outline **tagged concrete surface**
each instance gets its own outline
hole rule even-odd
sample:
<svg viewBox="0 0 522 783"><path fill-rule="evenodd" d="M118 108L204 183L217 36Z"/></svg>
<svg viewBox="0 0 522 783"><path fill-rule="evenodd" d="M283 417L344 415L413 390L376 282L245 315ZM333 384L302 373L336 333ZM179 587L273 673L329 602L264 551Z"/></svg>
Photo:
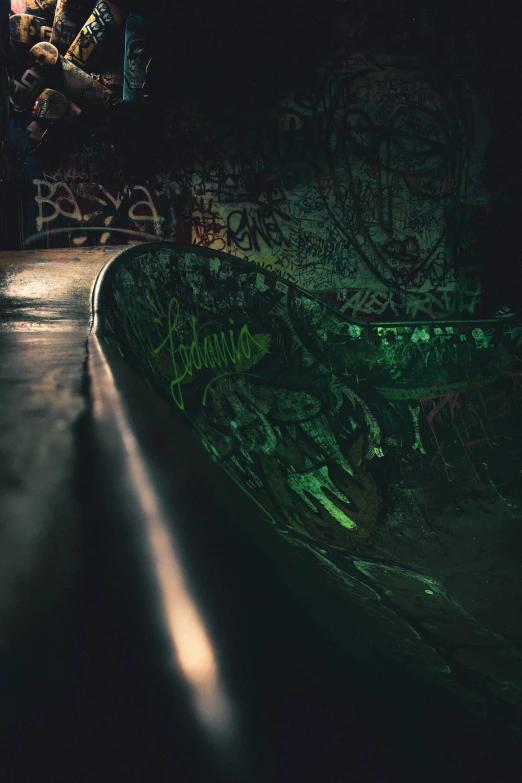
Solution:
<svg viewBox="0 0 522 783"><path fill-rule="evenodd" d="M95 293L99 336L169 401L175 411L189 420L210 455L266 513L266 521L294 547L315 558L318 567L345 592L352 603L363 607L385 639L386 654L463 697L476 710L490 710L513 727L521 728L522 664L516 618L522 610L522 595L515 583L520 549L522 416L519 348L522 331L519 323L454 321L365 325L344 317L301 289L251 264L214 251L171 243L155 243L122 251L105 270Z"/></svg>

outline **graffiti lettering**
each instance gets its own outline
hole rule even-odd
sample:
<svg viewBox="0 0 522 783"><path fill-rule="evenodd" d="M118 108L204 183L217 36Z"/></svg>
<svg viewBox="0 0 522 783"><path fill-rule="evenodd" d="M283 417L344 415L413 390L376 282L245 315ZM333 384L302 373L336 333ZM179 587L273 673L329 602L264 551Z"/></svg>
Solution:
<svg viewBox="0 0 522 783"><path fill-rule="evenodd" d="M99 216L104 218L104 225L110 226L123 201L125 191L114 196L100 183L81 182L68 184L64 182L51 182L41 179L34 179L33 183L37 190L35 201L38 206L38 214L36 218L36 229L40 231L61 216L79 223L87 222ZM143 193L145 197L129 205L127 212L127 218L132 221L139 222L152 222L158 231L160 219L150 191L144 185L136 185L126 189L126 194L131 197L133 193ZM103 208L94 211L86 209L82 209L80 204L81 200L94 202ZM104 215L104 210L107 206L112 208L112 214ZM63 207L64 203L71 206Z"/></svg>
<svg viewBox="0 0 522 783"><path fill-rule="evenodd" d="M263 353L267 352L266 347L251 334L247 325L242 326L236 339L233 329L229 329L228 336L222 331L201 337L198 333L197 320L193 315L191 319L192 342L188 346L182 343L176 345L175 333L178 328L180 305L178 299L171 297L168 307L168 333L160 345L153 349L154 355L158 355L166 346L169 350L174 376L170 384L172 397L178 407L183 410L185 406L181 384L188 379L194 378L195 374L203 369L219 369L223 370L232 365L235 373L240 372L237 368L242 360L250 360L252 356L252 346L256 346ZM206 405L206 389L203 398L203 405ZM162 319L155 318L156 323Z"/></svg>
<svg viewBox="0 0 522 783"><path fill-rule="evenodd" d="M235 210L228 215L227 222L227 246L236 246L244 252L257 251L261 250L260 241L270 248L286 246L290 244L283 231L282 222L288 220L289 216L277 207L262 206L252 211L246 207L241 210Z"/></svg>
<svg viewBox="0 0 522 783"><path fill-rule="evenodd" d="M78 204L71 188L65 183L55 183L51 184L43 180L32 180L37 188L37 194L34 199L38 205L39 211L36 221L36 226L38 231L42 231L44 225L50 223L60 215L78 221L82 221L82 215L79 209ZM73 206L72 210L64 210L62 206L62 202L69 202ZM44 205L48 205L54 210L49 214L44 214ZM60 190L65 191L65 195L54 198ZM45 195L42 190L45 186L49 191Z"/></svg>

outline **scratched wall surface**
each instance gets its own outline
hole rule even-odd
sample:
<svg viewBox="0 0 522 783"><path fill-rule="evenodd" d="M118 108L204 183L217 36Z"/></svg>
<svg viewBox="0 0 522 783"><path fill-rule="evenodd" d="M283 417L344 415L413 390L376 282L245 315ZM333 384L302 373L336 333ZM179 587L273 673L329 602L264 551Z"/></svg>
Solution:
<svg viewBox="0 0 522 783"><path fill-rule="evenodd" d="M212 67L213 54L201 55L203 80L175 98L151 85L152 102L120 116L114 108L105 124L82 117L73 133L30 154L22 139L25 120L20 115L12 118L12 145L25 150L18 196L23 220L19 230L25 239L42 231L47 244L76 245L132 242L120 229L191 243L248 259L317 294L334 307L358 319L472 317L480 308L481 244L476 228L493 197L481 179L492 128L488 103L465 50L443 36L443 27L426 8L419 10L415 40L400 45L369 24L366 11L340 3L330 11L329 39L311 47L300 77L290 78L280 68L280 79L242 100L240 90L234 95L217 49L214 66L224 82L214 81L204 68ZM412 25L412 13L402 18L396 8L396 27ZM251 82L258 85L265 64L260 60L257 72L252 65ZM56 228L70 229L57 238L48 232ZM114 58L114 46L105 53Z"/></svg>
<svg viewBox="0 0 522 783"><path fill-rule="evenodd" d="M457 281L456 270L460 249L473 241L467 231L473 206L488 202L489 196L480 185L479 174L489 130L485 109L470 83L457 79L451 85L443 74L426 74L416 60L385 56L371 57L361 52L342 51L334 61L319 68L307 92L283 99L276 118L255 118L264 131L255 148L248 149L252 128L246 128L237 148L247 151L240 155L232 150L227 161L212 161L212 150L221 149L219 135L210 129L207 157L202 157L189 185L197 195L190 207L194 242L249 258L314 292L336 292L329 300L355 316L388 309L398 314L406 310L413 316L453 309ZM467 284L464 309L472 313L478 291Z"/></svg>
<svg viewBox="0 0 522 783"><path fill-rule="evenodd" d="M389 641L390 653L481 705L491 699L494 713L517 723L522 705L522 656L519 651L522 599L516 554L522 516L522 376L520 323L403 324L392 327L355 323L309 294L250 264L213 251L165 243L127 249L112 265L103 282L99 300L103 338L190 420L211 455L266 513L266 517L290 543L320 564L351 600L363 606Z"/></svg>

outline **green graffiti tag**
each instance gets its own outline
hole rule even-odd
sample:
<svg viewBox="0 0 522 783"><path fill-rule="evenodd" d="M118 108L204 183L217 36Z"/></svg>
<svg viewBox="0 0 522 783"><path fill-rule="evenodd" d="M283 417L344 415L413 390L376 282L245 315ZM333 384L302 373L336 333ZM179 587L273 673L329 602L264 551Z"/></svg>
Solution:
<svg viewBox="0 0 522 783"><path fill-rule="evenodd" d="M169 301L167 313L168 332L160 344L152 351L156 357L163 349L168 348L174 374L169 386L173 400L182 411L185 407L182 386L185 381L193 379L203 369L220 369L225 370L230 367L234 368L233 372L220 373L206 386L224 375L235 374L242 374L268 352L269 335L259 335L255 337L250 333L248 325L244 324L236 337L233 327L228 330L228 337L223 330L201 336L196 316L191 316L191 331L192 339L189 345L176 341L176 334L179 330L180 305L178 298L172 297ZM206 388L203 397L203 405L206 405ZM233 319L229 319L230 325L234 325Z"/></svg>

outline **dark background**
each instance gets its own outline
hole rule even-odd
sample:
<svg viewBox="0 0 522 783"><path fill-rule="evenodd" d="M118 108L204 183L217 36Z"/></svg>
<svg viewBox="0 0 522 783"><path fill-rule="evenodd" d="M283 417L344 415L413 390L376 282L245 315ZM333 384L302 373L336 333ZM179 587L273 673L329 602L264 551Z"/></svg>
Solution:
<svg viewBox="0 0 522 783"><path fill-rule="evenodd" d="M281 776L266 783L343 783L349 781L469 780L519 780L518 760L501 730L470 716L450 699L381 659L347 658L351 631L360 622L332 597L332 614L319 629L304 601L298 599L261 551L244 563L231 537L214 535L215 564L232 557L227 576L219 581L216 565L209 561L209 573L231 599L240 585L249 585L249 604L228 619L230 645L255 661L265 698L251 704L260 724L260 740ZM193 780L189 760L201 753L196 743L191 749L180 714L176 738L161 720L161 692L150 685L154 675L143 670L139 618L135 620L134 637L122 638L106 605L100 571L102 536L95 530L85 535L85 574L77 629L81 659L74 692L62 693L59 682L51 714L41 707L32 715L18 715L4 727L4 779L13 783L133 781ZM175 112L196 91L216 118L272 104L279 92L299 87L316 62L328 54L335 25L349 3L276 0L177 3L148 0L141 7L157 10L157 56L151 71L152 107L142 114L130 111L120 117L121 133L116 143L135 172L153 166L158 150L153 145L155 123L162 121L166 104ZM519 307L521 279L520 220L521 142L520 10L507 3L432 2L436 34L429 40L418 35L419 3L375 1L351 5L355 18L365 20L365 38L381 42L388 51L437 58L449 37L468 59L489 100L494 129L483 183L498 195L481 229L485 314L505 303ZM78 491L84 502L86 527L98 510L90 506L89 486L83 482L91 452L84 441L86 462L78 465ZM43 644L47 629L35 629L33 644ZM11 181L3 208L7 210L17 182ZM346 617L343 640L332 630ZM5 247L16 247L16 237L10 235ZM26 690L39 687L36 673L34 682L26 683Z"/></svg>

